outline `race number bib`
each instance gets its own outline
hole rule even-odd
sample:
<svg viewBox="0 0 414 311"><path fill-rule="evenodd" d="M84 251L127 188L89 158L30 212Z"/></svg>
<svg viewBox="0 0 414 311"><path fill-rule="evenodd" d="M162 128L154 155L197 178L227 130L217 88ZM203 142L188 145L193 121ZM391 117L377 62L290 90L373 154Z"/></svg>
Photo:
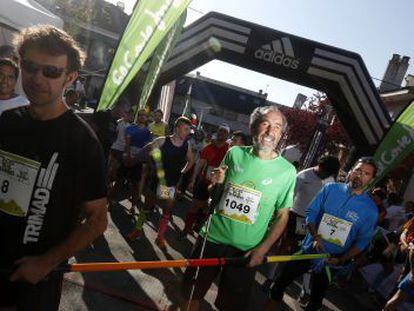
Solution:
<svg viewBox="0 0 414 311"><path fill-rule="evenodd" d="M296 221L295 234L300 235L306 235L306 225L305 218L297 216L296 219Z"/></svg>
<svg viewBox="0 0 414 311"><path fill-rule="evenodd" d="M321 222L318 229L318 234L325 240L336 245L341 246L341 247L345 245L347 239L353 223L336 217L325 213L322 218Z"/></svg>
<svg viewBox="0 0 414 311"><path fill-rule="evenodd" d="M230 183L228 183L224 191L218 207L218 213L223 216L230 219L247 224L254 224L256 221L258 213L260 199L261 197L261 192L250 188Z"/></svg>
<svg viewBox="0 0 414 311"><path fill-rule="evenodd" d="M174 199L175 191L175 187L170 187L163 185L159 184L157 188L157 196L162 199Z"/></svg>
<svg viewBox="0 0 414 311"><path fill-rule="evenodd" d="M25 217L28 211L32 193L41 163L7 152L0 150L0 210L11 215L21 217Z"/></svg>

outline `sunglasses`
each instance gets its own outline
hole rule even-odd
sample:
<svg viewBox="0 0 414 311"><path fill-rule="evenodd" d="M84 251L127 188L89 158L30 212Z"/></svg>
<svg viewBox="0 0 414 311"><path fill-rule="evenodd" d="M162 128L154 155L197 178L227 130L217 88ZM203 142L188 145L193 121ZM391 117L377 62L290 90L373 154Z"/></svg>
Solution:
<svg viewBox="0 0 414 311"><path fill-rule="evenodd" d="M21 65L22 69L26 72L31 74L35 74L40 70L41 70L43 75L47 78L54 79L60 78L62 74L66 69L65 68L61 68L51 65L41 65L29 60L22 60Z"/></svg>

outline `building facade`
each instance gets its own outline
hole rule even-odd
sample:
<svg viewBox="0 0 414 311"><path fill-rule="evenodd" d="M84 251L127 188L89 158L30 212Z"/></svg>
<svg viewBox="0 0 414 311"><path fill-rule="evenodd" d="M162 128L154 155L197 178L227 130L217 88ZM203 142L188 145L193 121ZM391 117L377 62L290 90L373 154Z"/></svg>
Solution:
<svg viewBox="0 0 414 311"><path fill-rule="evenodd" d="M198 73L184 76L176 80L175 94L172 107L171 116L175 118L183 113L187 115L194 113L203 127L207 132L214 132L220 124L227 123L230 127L232 131L239 130L249 134L249 118L251 113L257 106L280 105L267 100L267 94L260 90L256 92L202 76Z"/></svg>

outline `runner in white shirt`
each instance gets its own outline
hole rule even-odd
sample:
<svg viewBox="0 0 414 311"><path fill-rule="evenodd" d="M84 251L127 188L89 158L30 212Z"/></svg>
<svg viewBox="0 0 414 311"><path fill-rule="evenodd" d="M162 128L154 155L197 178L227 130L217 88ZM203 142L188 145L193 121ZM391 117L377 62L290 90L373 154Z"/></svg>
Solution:
<svg viewBox="0 0 414 311"><path fill-rule="evenodd" d="M108 176L109 182L115 181L115 183L110 185L110 189L109 191L110 195L115 194L119 189L122 182L122 178L119 173L120 168L123 160L123 155L125 148L125 131L128 126L130 126L133 119L133 110L129 106L125 104L122 113L122 118L117 121L117 136L115 142L112 144L109 156L108 169Z"/></svg>

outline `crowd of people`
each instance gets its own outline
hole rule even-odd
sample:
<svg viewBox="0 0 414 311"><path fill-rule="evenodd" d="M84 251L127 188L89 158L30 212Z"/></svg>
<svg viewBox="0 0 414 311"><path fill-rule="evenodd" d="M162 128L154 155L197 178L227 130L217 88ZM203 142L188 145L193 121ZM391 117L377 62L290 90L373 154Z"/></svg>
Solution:
<svg viewBox="0 0 414 311"><path fill-rule="evenodd" d="M120 99L113 109L94 113L87 122L78 116L75 109L80 95L76 90L68 90L77 80L85 55L67 33L50 26L24 29L15 40L19 59L0 58L0 201L1 267L7 267L0 274L0 307L15 307L19 310L58 310L63 276L55 268L92 242L105 231L107 224L107 207L118 200L120 193L126 193L131 202L130 213L136 223L126 238L133 240L143 238L143 227L151 212L158 207L162 210L155 242L161 250L167 248L165 234L176 202L187 193L192 193L192 201L185 217L185 225L179 237L196 234L197 239L190 258L246 258L247 264L186 269L181 284L181 310L197 310L215 279L219 277L216 307L221 310L245 310L248 306L257 266L265 262L267 254L328 254L328 258L303 261L292 261L272 269L262 287L269 296L265 310L278 310L286 288L297 278L303 274L303 298L310 296L304 310L320 310L326 290L336 278L349 279L357 269L377 261L383 268L370 286L373 292L400 262L404 268L391 298L384 306L384 310L394 310L409 297L414 297L413 257L414 229L414 202L406 202L404 208L398 194L379 188L367 191L376 173L376 163L368 156L357 160L344 181L336 182L340 165L338 159L330 155L321 157L316 166L297 172L295 166L285 159L277 148L287 126L286 118L276 106L257 107L250 115L250 135L231 129L227 123L220 124L211 136L182 115L169 125L163 121L163 111L134 110L125 99ZM14 92L20 71L22 84L27 100Z"/></svg>

